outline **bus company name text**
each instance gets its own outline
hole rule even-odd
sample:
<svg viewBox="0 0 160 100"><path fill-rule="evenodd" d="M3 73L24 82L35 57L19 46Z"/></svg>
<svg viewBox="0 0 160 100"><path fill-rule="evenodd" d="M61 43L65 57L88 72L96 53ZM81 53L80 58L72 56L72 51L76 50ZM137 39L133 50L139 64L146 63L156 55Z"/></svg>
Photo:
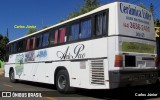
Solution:
<svg viewBox="0 0 160 100"><path fill-rule="evenodd" d="M150 13L146 10L142 9L142 10L137 9L136 7L132 7L131 5L125 5L122 3L120 3L120 9L121 13L122 13L135 16L139 17L149 20L153 19L150 17L152 16L151 13Z"/></svg>
<svg viewBox="0 0 160 100"><path fill-rule="evenodd" d="M19 29L17 28L21 29L25 28L30 29L36 28L36 26L34 25L25 25L27 26L21 25L14 25L14 28Z"/></svg>
<svg viewBox="0 0 160 100"><path fill-rule="evenodd" d="M82 53L82 52L85 48L86 47L82 44L80 44L74 47L76 48L73 49L73 53L69 52L69 47L70 49L69 45L66 50L64 51L66 52L58 51L57 52L57 57L61 59L61 60L74 59L80 59L85 58L85 53Z"/></svg>

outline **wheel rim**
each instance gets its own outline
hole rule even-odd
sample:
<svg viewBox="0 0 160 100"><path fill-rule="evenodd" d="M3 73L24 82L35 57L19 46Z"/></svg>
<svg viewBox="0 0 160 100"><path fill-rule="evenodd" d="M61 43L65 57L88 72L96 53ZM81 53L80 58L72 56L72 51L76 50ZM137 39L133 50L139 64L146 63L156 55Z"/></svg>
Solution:
<svg viewBox="0 0 160 100"><path fill-rule="evenodd" d="M60 89L64 89L66 85L66 77L64 75L60 75L58 78L58 86Z"/></svg>
<svg viewBox="0 0 160 100"><path fill-rule="evenodd" d="M11 80L14 80L14 72L12 72L11 75Z"/></svg>

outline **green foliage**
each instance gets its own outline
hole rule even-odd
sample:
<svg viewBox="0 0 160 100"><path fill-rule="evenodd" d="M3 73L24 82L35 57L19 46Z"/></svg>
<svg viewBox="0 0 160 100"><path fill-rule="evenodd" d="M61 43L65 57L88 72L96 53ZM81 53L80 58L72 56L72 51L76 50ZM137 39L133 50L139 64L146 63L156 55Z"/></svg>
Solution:
<svg viewBox="0 0 160 100"><path fill-rule="evenodd" d="M3 38L3 37L0 33L0 42Z"/></svg>
<svg viewBox="0 0 160 100"><path fill-rule="evenodd" d="M160 27L160 19L156 19L155 21L154 19L154 26L156 27Z"/></svg>
<svg viewBox="0 0 160 100"><path fill-rule="evenodd" d="M6 47L6 46L9 41L10 40L6 37L3 37L0 33L0 60L3 61L4 61L5 54L7 53L6 50L7 52Z"/></svg>
<svg viewBox="0 0 160 100"><path fill-rule="evenodd" d="M33 33L37 31L38 30L34 28L30 28L32 29L29 29L26 35L28 35Z"/></svg>
<svg viewBox="0 0 160 100"><path fill-rule="evenodd" d="M42 29L44 29L48 27L49 26L46 26L42 27Z"/></svg>
<svg viewBox="0 0 160 100"><path fill-rule="evenodd" d="M141 8L147 9L145 5L143 4L139 4L138 6L143 7Z"/></svg>
<svg viewBox="0 0 160 100"><path fill-rule="evenodd" d="M35 29L37 28L32 28L31 30L30 28L26 34L27 35L31 34L39 30ZM49 26L45 26L40 29L40 30L43 29L47 28Z"/></svg>
<svg viewBox="0 0 160 100"><path fill-rule="evenodd" d="M99 0L84 0L84 4L83 5L80 9L79 11L75 11L70 13L67 18L68 19L70 19L76 17L80 15L88 12L98 7L99 7Z"/></svg>

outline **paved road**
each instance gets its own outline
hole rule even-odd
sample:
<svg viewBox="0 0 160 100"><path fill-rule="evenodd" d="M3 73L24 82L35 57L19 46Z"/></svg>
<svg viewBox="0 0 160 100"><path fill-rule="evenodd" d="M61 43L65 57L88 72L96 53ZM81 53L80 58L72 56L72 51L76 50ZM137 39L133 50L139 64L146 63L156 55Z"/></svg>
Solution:
<svg viewBox="0 0 160 100"><path fill-rule="evenodd" d="M133 87L123 88L111 90L90 90L78 89L75 93L71 94L64 95L57 92L55 86L46 84L37 83L31 82L21 81L17 83L10 83L9 79L2 76L0 76L0 96L2 96L2 92L7 92L5 91L11 92L12 96L16 96L11 98L4 97L0 97L0 100L114 100L127 98L130 99L134 99L132 98L139 99L156 100L160 100L160 85L152 85ZM17 94L19 93L23 94L18 96L20 96L25 95L25 93L30 94L35 93L41 93L42 97L34 98L33 98L23 97L25 98L15 97L19 95ZM155 95L158 94L158 96L150 96L152 97L146 96L149 93L151 93ZM141 95L140 97L136 96L134 95ZM41 94L37 94L39 95Z"/></svg>

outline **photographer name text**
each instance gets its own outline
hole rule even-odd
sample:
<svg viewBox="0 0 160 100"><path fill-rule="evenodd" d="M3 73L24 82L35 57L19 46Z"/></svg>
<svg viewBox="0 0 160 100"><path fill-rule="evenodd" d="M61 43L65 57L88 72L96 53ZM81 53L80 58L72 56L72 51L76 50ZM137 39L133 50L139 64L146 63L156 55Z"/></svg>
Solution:
<svg viewBox="0 0 160 100"><path fill-rule="evenodd" d="M135 96L158 96L158 93L135 93Z"/></svg>
<svg viewBox="0 0 160 100"><path fill-rule="evenodd" d="M36 28L36 26L34 25L25 25L27 26L21 25L14 25L14 28L19 29L25 28L30 29Z"/></svg>

